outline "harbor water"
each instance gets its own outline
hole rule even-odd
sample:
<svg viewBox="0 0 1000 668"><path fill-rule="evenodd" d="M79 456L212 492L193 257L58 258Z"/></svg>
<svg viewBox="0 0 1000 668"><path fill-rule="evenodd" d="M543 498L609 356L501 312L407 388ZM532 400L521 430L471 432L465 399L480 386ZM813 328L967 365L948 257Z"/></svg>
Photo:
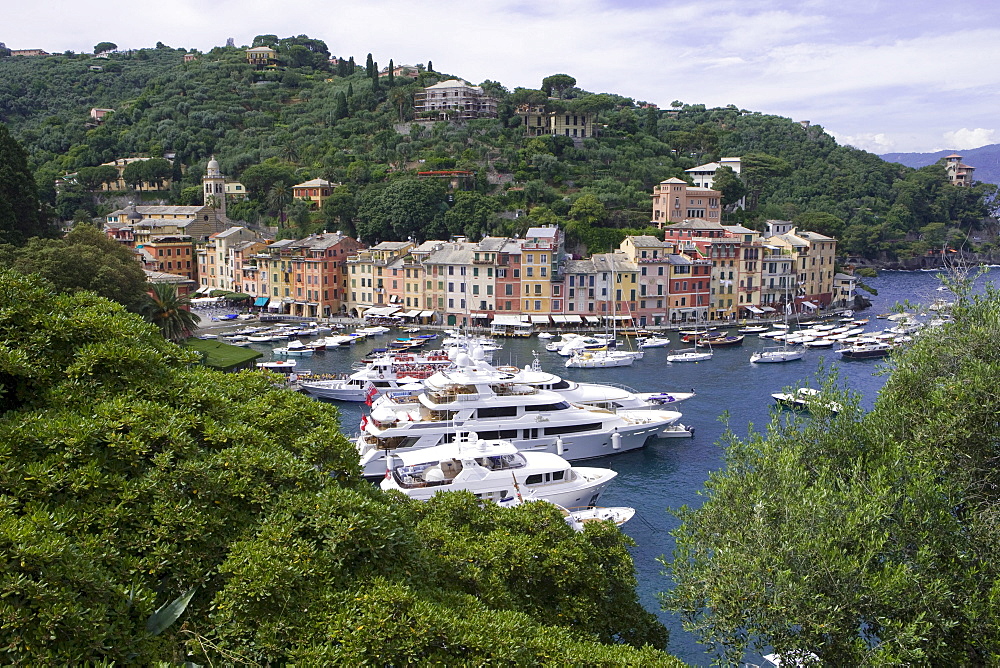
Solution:
<svg viewBox="0 0 1000 668"><path fill-rule="evenodd" d="M796 385L818 386L820 369L837 372L841 386L860 395L862 408L870 408L886 378L880 371L888 366L884 360L842 360L833 349L807 349L802 360L778 364L750 364L750 354L772 343L748 334L742 346L715 349L713 360L697 363L666 363L667 348L647 349L643 358L630 367L599 369L565 369L565 358L544 349L544 339L502 339L504 349L495 353L494 364L529 365L537 352L543 369L574 380L623 384L640 391L695 391L698 396L670 407L683 413L682 423L695 428L694 437L656 440L643 449L587 463L612 468L620 474L601 499L601 506L634 506L637 515L622 528L637 543L633 550L641 600L671 631L669 651L691 665L709 665L710 659L692 635L682 629L678 616L660 609L657 595L671 586L657 557L670 557L674 544L669 532L678 525L668 509L701 504L699 492L710 471L721 468L723 461L719 439L725 427L719 417L727 413L730 427L741 436L752 426L763 430L775 408L771 393ZM938 289L942 284L936 272L884 272L865 282L878 291L870 308L854 316L870 318L869 331L887 328L892 322L875 318L904 301L925 305L953 298L952 292ZM336 348L299 361L299 365L318 373L343 373L374 347L385 347L388 336L381 336L347 347ZM365 404L338 404L343 432L356 435ZM977 281L979 287L991 279L989 272ZM678 349L677 333L669 334ZM269 345L256 348L268 352Z"/></svg>

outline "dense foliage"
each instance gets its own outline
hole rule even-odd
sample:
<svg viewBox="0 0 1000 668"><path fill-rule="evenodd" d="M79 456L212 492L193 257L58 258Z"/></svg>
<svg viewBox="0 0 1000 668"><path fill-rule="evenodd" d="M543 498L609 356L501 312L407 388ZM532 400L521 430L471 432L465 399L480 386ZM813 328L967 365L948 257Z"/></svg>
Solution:
<svg viewBox="0 0 1000 668"><path fill-rule="evenodd" d="M8 664L76 665L102 661L146 665L167 662L280 664L567 663L586 665L679 665L662 651L667 631L638 604L628 539L610 524L573 532L554 509L538 503L510 509L479 506L471 496L451 495L424 505L383 493L360 477L357 452L339 431L334 408L280 388L264 372L223 375L196 364L197 356L165 340L151 324L91 292L57 293L39 279L4 270L0 272L0 562L0 646Z"/></svg>
<svg viewBox="0 0 1000 668"><path fill-rule="evenodd" d="M743 440L729 433L725 470L710 476L704 505L698 510L684 509L671 570L677 586L665 600L722 660L737 661L748 645L760 651L767 647L787 656L804 651L831 665L996 665L1000 658L1000 498L998 481L1000 401L994 384L1000 368L995 342L1000 326L1000 293L993 290L981 297L964 296L955 311L955 322L918 338L911 349L893 357L890 377L872 412L863 415L854 399L836 398L850 408L839 415L821 414L805 420L787 420L777 415L765 434L755 433Z"/></svg>
<svg viewBox="0 0 1000 668"><path fill-rule="evenodd" d="M48 225L47 214L42 211L35 190L25 151L11 135L5 126L0 125L0 243L22 244L29 238L39 236L50 236L55 230Z"/></svg>
<svg viewBox="0 0 1000 668"><path fill-rule="evenodd" d="M132 250L109 238L100 230L88 224L80 224L63 237L56 239L32 238L22 247L0 246L0 260L23 273L36 273L62 292L90 291L119 303L135 313L146 301L148 287L144 270L136 260Z"/></svg>
<svg viewBox="0 0 1000 668"><path fill-rule="evenodd" d="M350 233L359 228L367 241L405 239L417 227L419 239L459 231L471 237L522 232L530 224L573 222L570 240L579 245L623 238L625 229L644 229L650 224L650 192L656 183L723 156L741 156L745 167L740 177L722 177L727 204L745 197L748 209L731 209L728 220L759 228L769 218L789 219L822 232L839 232L844 252L867 257L909 257L965 242L971 233L984 244L992 237L979 234L996 189L984 183L968 190L949 186L940 165L913 170L849 147L840 147L821 127L729 107L713 109L678 102L664 111L618 95L583 92L568 73L544 77L540 89L507 90L499 82L485 81L481 86L498 100L498 118L453 124L420 117L414 110L414 95L420 88L451 77L418 64L418 78L379 76L380 67L369 53L364 68L345 58L332 65L326 43L304 36L259 35L253 43L277 49L278 64L258 70L246 62L243 48L216 48L184 63L184 50L165 47L113 54L107 59L71 54L39 58L0 58L0 118L29 150L42 197L65 219L98 214L108 203L86 186L103 177L91 168L118 157L175 155L174 185L168 194L132 193L130 197L165 198L174 203L190 201L210 155L216 154L226 175L252 182L250 199L230 212L252 222L263 218L282 224L288 237L334 226ZM443 218L459 200L442 194L430 206L419 197L405 222L391 207L372 205L394 181L416 180L416 171L463 168L477 174L465 187L487 198L488 204ZM596 136L578 140L563 136L527 137L516 109L519 104L539 104L559 113L595 113ZM334 211L313 212L270 195L272 188L318 177L349 185ZM606 208L600 220L585 223L567 215L578 199L590 194ZM99 124L88 121L91 106L116 109ZM56 177L84 170L55 190ZM92 62L101 62L102 71L91 71ZM529 215L514 219L519 208Z"/></svg>

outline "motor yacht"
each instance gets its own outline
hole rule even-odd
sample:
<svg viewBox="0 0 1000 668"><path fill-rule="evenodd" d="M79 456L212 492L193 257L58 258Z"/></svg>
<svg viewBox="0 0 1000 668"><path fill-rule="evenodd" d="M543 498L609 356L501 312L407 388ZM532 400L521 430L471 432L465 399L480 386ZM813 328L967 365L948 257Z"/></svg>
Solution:
<svg viewBox="0 0 1000 668"><path fill-rule="evenodd" d="M322 379L302 382L300 388L312 396L339 401L360 402L373 400L374 396L390 391L405 389L420 389L419 382L441 369L451 366L452 362L446 354L440 352L426 355L398 354L391 354L375 359L354 373L335 378Z"/></svg>
<svg viewBox="0 0 1000 668"><path fill-rule="evenodd" d="M524 500L545 500L563 507L594 506L607 486L618 474L607 468L575 467L555 453L520 451L509 441L480 439L476 433L464 433L453 443L393 455L386 475L381 484L381 489L399 491L414 499L427 500L439 492L461 490L471 492L480 499L498 502L518 497Z"/></svg>
<svg viewBox="0 0 1000 668"><path fill-rule="evenodd" d="M560 394L515 381L510 375L462 351L455 357L455 367L435 373L424 381L424 389L416 394L387 394L374 400L370 416L363 416L356 444L365 476L381 476L386 471L385 458L387 452L400 453L450 443L458 431L475 431L485 440L508 439L520 450L556 453L573 462L639 449L682 416L676 411L651 409L611 411L572 403Z"/></svg>

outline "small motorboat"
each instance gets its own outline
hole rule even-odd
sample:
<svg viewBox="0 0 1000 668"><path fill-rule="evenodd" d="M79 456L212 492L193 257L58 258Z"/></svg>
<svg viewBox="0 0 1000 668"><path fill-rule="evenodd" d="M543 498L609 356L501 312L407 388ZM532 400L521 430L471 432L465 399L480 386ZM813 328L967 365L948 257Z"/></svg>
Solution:
<svg viewBox="0 0 1000 668"><path fill-rule="evenodd" d="M835 402L821 399L821 391L812 388L803 387L790 392L772 393L772 397L778 405L787 408L802 410L820 409L829 411L833 413L838 413L842 409L841 405Z"/></svg>

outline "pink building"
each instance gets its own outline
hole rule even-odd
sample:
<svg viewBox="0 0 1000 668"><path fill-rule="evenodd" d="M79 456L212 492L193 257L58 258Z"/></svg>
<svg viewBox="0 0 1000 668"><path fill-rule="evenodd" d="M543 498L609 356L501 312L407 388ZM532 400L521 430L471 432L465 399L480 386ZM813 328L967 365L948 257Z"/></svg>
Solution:
<svg viewBox="0 0 1000 668"><path fill-rule="evenodd" d="M691 186L681 179L674 177L662 182L654 188L652 222L661 228L669 224L691 219L704 219L718 224L721 220L721 192L707 188Z"/></svg>

